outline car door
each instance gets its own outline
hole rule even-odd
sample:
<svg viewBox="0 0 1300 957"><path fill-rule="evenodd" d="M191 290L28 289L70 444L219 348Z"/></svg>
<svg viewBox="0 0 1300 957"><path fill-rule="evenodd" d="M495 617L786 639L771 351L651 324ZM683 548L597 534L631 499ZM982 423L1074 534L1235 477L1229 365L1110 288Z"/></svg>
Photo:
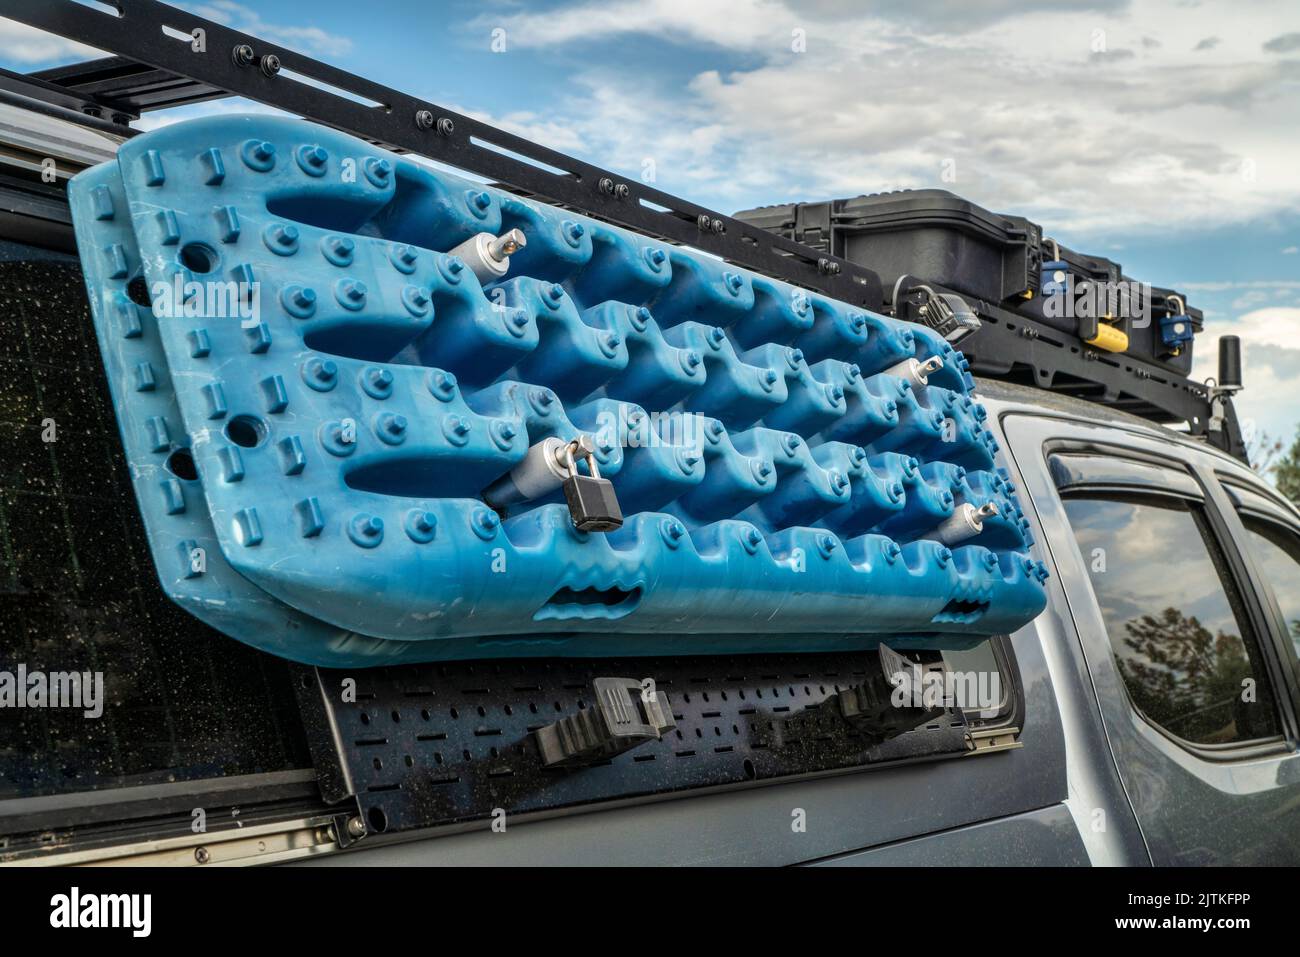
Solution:
<svg viewBox="0 0 1300 957"><path fill-rule="evenodd" d="M1002 423L1062 582L1116 764L1154 864L1246 864L1300 862L1300 757L1296 750L1296 653L1285 615L1300 619L1294 594L1282 592L1300 573L1294 566L1296 524L1279 521L1287 513L1276 501L1270 513L1273 553L1253 541L1245 521L1265 521L1254 513L1239 513L1240 502L1267 496L1249 470L1215 453L1142 430L1129 431L1070 419L1008 414Z"/></svg>

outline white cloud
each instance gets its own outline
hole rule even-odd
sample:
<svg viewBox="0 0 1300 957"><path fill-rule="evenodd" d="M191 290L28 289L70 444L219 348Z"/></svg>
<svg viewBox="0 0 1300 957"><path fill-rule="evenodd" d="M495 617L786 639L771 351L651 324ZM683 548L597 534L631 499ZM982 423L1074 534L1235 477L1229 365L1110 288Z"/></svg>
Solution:
<svg viewBox="0 0 1300 957"><path fill-rule="evenodd" d="M352 40L310 25L286 25L266 22L254 9L232 0L196 0L179 4L199 16L301 52L330 56L340 56L352 51Z"/></svg>
<svg viewBox="0 0 1300 957"><path fill-rule="evenodd" d="M103 51L6 19L0 19L0 46L8 60L24 64L41 64L56 61L72 62L106 56Z"/></svg>
<svg viewBox="0 0 1300 957"><path fill-rule="evenodd" d="M1297 411L1300 407L1300 308L1268 307L1247 313L1234 322L1224 322L1196 337L1192 379L1204 380L1217 374L1218 339L1223 335L1236 335L1241 338L1243 354L1243 379L1245 387L1234 400L1244 431L1251 433L1265 432L1271 437L1289 440L1295 432Z"/></svg>
<svg viewBox="0 0 1300 957"><path fill-rule="evenodd" d="M1286 255L1293 255L1300 254L1300 246L1293 246L1295 245L1281 249L1281 254Z"/></svg>
<svg viewBox="0 0 1300 957"><path fill-rule="evenodd" d="M753 49L770 46L783 36L786 46L797 21L792 11L778 0L623 0L610 3L602 2L582 3L565 8L500 15L485 14L476 21L480 27L505 29L508 47L526 48L559 45L577 41L589 42L637 34L712 45L732 49Z"/></svg>
<svg viewBox="0 0 1300 957"><path fill-rule="evenodd" d="M579 95L557 105L553 126L570 128L596 163L635 174L643 158L654 158L663 185L707 205L813 199L908 187L947 187L993 209L1024 213L1051 224L1056 232L1097 234L1211 227L1300 211L1300 167L1294 161L1294 131L1300 123L1300 60L1265 54L1258 39L1300 19L1300 10L1279 1L1231 8L1232 35L1220 32L1228 6L1155 0L1139 8L1099 2L1092 11L1066 10L1049 1L1012 17L1008 3L978 17L959 12L972 4L928 0L921 12L901 2L865 6L829 0L800 3L744 0L720 6L710 0L623 0L538 13L486 14L479 23L501 25L513 47L598 48L605 39L622 44L637 34L698 49L701 68L684 87L656 89L645 77L592 67L574 77ZM742 55L744 68L724 71L711 67L710 45ZM791 50L791 29L806 32L807 53ZM1110 53L1103 64L1090 62L1099 35ZM1192 59L1187 53L1210 34L1222 38ZM945 163L956 164L956 182L942 180Z"/></svg>

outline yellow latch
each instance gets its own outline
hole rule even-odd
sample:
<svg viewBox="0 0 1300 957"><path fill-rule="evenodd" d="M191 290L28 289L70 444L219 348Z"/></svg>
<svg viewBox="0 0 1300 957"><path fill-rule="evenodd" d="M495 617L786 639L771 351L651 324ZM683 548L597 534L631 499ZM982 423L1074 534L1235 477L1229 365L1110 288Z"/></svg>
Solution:
<svg viewBox="0 0 1300 957"><path fill-rule="evenodd" d="M1129 344L1129 338L1126 333L1115 327L1099 323L1096 335L1092 338L1085 340L1087 344L1103 350L1115 353L1122 353L1128 350Z"/></svg>

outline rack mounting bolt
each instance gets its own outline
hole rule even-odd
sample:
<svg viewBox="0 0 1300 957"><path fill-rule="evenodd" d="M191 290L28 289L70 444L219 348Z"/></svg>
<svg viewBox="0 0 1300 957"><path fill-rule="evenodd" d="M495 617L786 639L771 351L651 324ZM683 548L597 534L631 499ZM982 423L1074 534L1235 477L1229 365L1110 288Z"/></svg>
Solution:
<svg viewBox="0 0 1300 957"><path fill-rule="evenodd" d="M232 53L232 57L235 63L240 66L248 66L252 64L256 58L253 48L247 44L239 44L234 47Z"/></svg>
<svg viewBox="0 0 1300 957"><path fill-rule="evenodd" d="M261 57L259 65L262 72L268 77L274 77L281 70L281 65L279 57L273 54L268 54Z"/></svg>
<svg viewBox="0 0 1300 957"><path fill-rule="evenodd" d="M447 136L451 136L455 128L454 123L449 117L440 117L437 122L437 131L440 135Z"/></svg>
<svg viewBox="0 0 1300 957"><path fill-rule="evenodd" d="M423 109L416 111L415 118L415 123L418 128L422 130L430 130L435 124L435 118L432 112L428 110Z"/></svg>
<svg viewBox="0 0 1300 957"><path fill-rule="evenodd" d="M362 818L358 815L349 819L347 823L347 831L349 835L354 838L358 838L363 837L366 833L366 827Z"/></svg>

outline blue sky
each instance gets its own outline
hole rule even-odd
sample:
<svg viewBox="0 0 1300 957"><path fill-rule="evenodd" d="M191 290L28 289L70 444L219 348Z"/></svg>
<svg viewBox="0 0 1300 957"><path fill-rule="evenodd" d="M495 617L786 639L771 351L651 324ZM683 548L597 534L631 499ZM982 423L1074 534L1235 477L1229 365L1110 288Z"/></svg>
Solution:
<svg viewBox="0 0 1300 957"><path fill-rule="evenodd" d="M1030 215L1065 245L1114 258L1135 278L1183 289L1208 315L1196 372L1212 375L1215 335L1234 331L1245 339L1248 388L1238 402L1249 427L1290 439L1300 417L1300 5L1292 0L1091 0L877 0L604 0L600 2L417 2L413 0L261 0L254 4L209 0L181 6L635 177L652 172L658 187L727 212L760 204L844 196L904 187L945 186L993 210ZM0 65L25 72L76 59L83 50L0 23Z"/></svg>

